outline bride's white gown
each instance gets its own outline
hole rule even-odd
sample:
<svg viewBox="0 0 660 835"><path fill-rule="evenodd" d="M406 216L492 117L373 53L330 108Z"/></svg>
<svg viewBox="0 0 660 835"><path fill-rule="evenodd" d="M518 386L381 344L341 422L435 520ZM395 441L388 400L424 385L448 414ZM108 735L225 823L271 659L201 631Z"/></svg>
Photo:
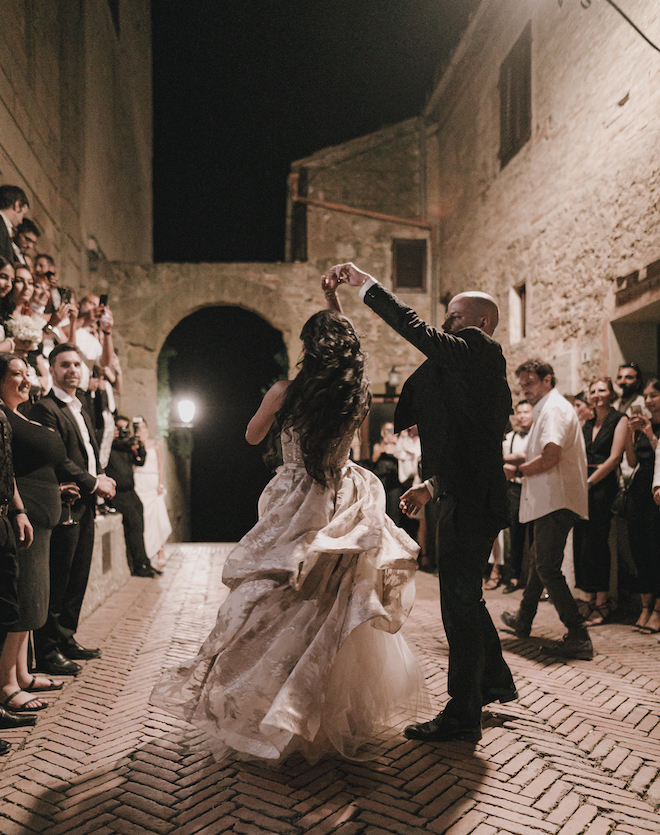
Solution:
<svg viewBox="0 0 660 835"><path fill-rule="evenodd" d="M306 473L296 436L282 435L283 463L259 500L259 521L230 554L224 567L223 582L232 590L219 611L216 626L202 646L197 657L165 673L152 692L151 703L205 730L218 760L232 750L246 757L277 761L299 749L311 763L333 748L346 757L363 758L362 746L375 738L381 728L413 720L429 706L421 670L399 630L413 606L417 545L385 515L385 493L378 477L347 460L351 437L335 454L342 471L332 486L323 488Z"/></svg>

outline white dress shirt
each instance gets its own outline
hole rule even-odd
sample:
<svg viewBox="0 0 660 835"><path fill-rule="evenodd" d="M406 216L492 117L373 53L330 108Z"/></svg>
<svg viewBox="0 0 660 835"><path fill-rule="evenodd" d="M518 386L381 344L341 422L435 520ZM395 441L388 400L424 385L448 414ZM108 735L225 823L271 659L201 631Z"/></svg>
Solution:
<svg viewBox="0 0 660 835"><path fill-rule="evenodd" d="M94 478L98 478L96 462L96 455L92 445L88 428L82 414L82 404L77 397L73 397L57 387L53 386L53 392L58 399L66 403L78 426L81 434L88 461L87 467L88 471Z"/></svg>
<svg viewBox="0 0 660 835"><path fill-rule="evenodd" d="M554 388L533 407L534 419L527 443L526 460L531 461L542 453L547 444L552 443L562 448L560 462L548 470L538 474L524 477L521 496L519 519L521 523L532 521L561 509L572 510L584 519L588 518L587 464L584 437L574 407Z"/></svg>

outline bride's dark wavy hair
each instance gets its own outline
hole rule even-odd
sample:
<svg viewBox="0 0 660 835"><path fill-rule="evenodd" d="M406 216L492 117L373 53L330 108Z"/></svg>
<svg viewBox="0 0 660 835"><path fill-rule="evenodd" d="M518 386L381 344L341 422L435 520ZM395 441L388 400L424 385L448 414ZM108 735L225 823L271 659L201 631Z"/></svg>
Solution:
<svg viewBox="0 0 660 835"><path fill-rule="evenodd" d="M276 460L275 441L282 430L295 429L298 434L306 470L313 479L324 486L334 474L330 468L331 452L346 435L364 419L371 401L369 384L364 372L365 358L361 350L359 340L349 319L333 311L325 310L313 315L303 326L300 337L303 343L303 355L298 365L298 374L288 387L283 404L277 414L270 434L267 461L272 464Z"/></svg>

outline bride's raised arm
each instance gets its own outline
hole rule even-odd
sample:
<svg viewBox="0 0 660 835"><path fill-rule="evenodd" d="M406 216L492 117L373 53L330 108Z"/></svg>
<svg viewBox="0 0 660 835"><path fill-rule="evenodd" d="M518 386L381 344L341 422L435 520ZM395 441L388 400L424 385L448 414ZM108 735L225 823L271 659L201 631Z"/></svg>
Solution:
<svg viewBox="0 0 660 835"><path fill-rule="evenodd" d="M265 395L259 408L248 424L245 437L248 443L252 445L258 444L265 438L268 433L277 413L282 406L289 382L282 380L275 383Z"/></svg>

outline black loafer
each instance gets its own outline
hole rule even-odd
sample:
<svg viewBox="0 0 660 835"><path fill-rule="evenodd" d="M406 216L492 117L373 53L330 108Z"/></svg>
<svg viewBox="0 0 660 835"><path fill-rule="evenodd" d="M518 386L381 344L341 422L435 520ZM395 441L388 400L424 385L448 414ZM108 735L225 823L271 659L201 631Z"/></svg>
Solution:
<svg viewBox="0 0 660 835"><path fill-rule="evenodd" d="M5 730L10 730L22 727L31 726L35 726L37 717L33 714L28 713L22 714L12 714L3 707L0 706L0 729Z"/></svg>
<svg viewBox="0 0 660 835"><path fill-rule="evenodd" d="M37 671L47 673L55 676L70 675L75 676L82 670L82 666L67 657L58 651L50 652L45 658L39 658L35 660L35 666Z"/></svg>
<svg viewBox="0 0 660 835"><path fill-rule="evenodd" d="M0 740L0 755L3 755L8 753L11 748L11 744L8 742L4 740Z"/></svg>
<svg viewBox="0 0 660 835"><path fill-rule="evenodd" d="M481 739L482 733L480 725L469 727L462 727L449 722L444 722L436 718L428 722L411 725L405 728L404 733L405 737L412 740L418 740L430 742L462 741L476 743Z"/></svg>
<svg viewBox="0 0 660 835"><path fill-rule="evenodd" d="M158 576L162 575L162 571L154 569L150 566L145 566L137 568L133 573L133 576L150 578L154 578Z"/></svg>
<svg viewBox="0 0 660 835"><path fill-rule="evenodd" d="M92 649L85 648L73 640L67 643L62 649L62 653L66 658L74 660L88 660L100 658L102 654L101 650L96 648Z"/></svg>

